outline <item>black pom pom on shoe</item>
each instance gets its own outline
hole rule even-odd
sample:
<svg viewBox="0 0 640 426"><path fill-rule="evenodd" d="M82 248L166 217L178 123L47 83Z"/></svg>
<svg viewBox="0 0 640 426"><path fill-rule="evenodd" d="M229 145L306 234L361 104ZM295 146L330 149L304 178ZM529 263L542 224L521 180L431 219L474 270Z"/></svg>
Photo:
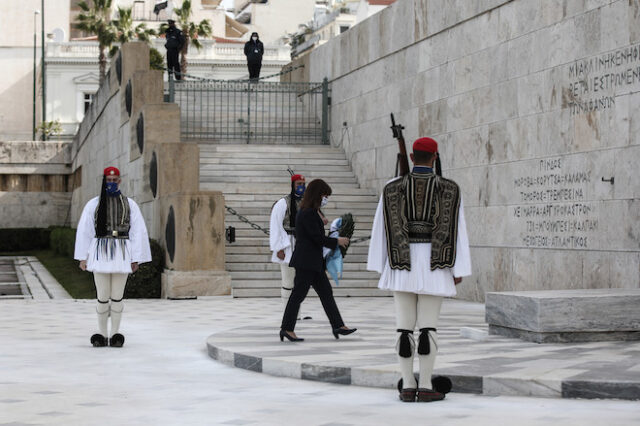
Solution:
<svg viewBox="0 0 640 426"><path fill-rule="evenodd" d="M103 347L107 346L107 338L104 336L100 334L95 334L91 336L90 341L94 348L95 347Z"/></svg>
<svg viewBox="0 0 640 426"><path fill-rule="evenodd" d="M123 335L119 333L115 333L111 338L109 342L110 346L113 347L121 347L124 345L125 339Z"/></svg>
<svg viewBox="0 0 640 426"><path fill-rule="evenodd" d="M442 394L446 394L450 392L452 388L452 383L451 379L445 376L433 376L431 381L433 390Z"/></svg>

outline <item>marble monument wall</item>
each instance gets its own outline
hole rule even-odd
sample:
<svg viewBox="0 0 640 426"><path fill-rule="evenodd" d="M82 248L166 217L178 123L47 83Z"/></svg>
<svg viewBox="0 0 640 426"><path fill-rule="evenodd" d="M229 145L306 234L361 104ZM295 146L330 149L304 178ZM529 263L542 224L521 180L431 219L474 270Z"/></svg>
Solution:
<svg viewBox="0 0 640 426"><path fill-rule="evenodd" d="M391 138L389 112L405 127L408 144L418 136L430 135L439 141L445 175L461 184L475 272L459 286L459 297L482 301L487 291L587 288L638 288L640 284L640 180L634 166L640 159L640 0L489 0L483 1L401 0L300 59L306 65L298 77L320 82L326 76L332 84L331 144L345 148L361 184L380 190L394 173L397 143Z"/></svg>

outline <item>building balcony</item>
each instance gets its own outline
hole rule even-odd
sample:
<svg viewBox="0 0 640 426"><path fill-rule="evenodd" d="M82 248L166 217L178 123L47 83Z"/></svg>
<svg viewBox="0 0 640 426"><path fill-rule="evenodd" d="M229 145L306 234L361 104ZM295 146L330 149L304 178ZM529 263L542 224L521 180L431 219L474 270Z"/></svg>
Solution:
<svg viewBox="0 0 640 426"><path fill-rule="evenodd" d="M191 61L208 61L241 62L246 61L243 43L223 43L212 40L201 40L202 48L199 50L192 46L189 47L188 58ZM94 60L97 64L99 53L98 43L94 41L75 41L73 42L64 42L60 43L52 42L47 43L46 48L46 57L48 62L78 60ZM290 50L288 46L266 46L263 61L290 62ZM152 45L162 53L164 54L165 50L164 46L165 40L161 38L157 38L152 41Z"/></svg>

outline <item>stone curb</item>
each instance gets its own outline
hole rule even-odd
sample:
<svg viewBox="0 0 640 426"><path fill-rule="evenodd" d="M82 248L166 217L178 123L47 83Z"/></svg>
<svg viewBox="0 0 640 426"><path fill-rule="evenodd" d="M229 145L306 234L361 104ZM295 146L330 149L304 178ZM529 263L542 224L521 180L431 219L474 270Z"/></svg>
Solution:
<svg viewBox="0 0 640 426"><path fill-rule="evenodd" d="M449 370L434 370L434 374L446 375L452 380L454 393L470 393L491 396L521 396L567 398L640 400L640 382L579 381L575 380L540 380L524 377L495 377L460 373L456 374ZM348 367L325 364L320 361L307 363L277 359L263 358L258 355L236 352L226 349L215 341L219 334L213 334L207 340L207 352L211 358L230 366L273 376L340 384L395 389L399 378L399 373L392 371L377 370L373 368Z"/></svg>

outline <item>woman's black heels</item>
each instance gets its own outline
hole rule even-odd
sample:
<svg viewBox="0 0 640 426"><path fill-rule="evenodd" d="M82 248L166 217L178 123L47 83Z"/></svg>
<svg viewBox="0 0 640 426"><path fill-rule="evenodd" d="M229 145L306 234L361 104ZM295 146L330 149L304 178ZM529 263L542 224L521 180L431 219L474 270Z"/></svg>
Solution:
<svg viewBox="0 0 640 426"><path fill-rule="evenodd" d="M341 328L334 328L333 330L333 334L336 339L339 339L339 335L348 335L353 333L358 329L356 328L349 329Z"/></svg>
<svg viewBox="0 0 640 426"><path fill-rule="evenodd" d="M290 341L294 341L295 342L300 341L304 341L304 338L293 337L283 329L281 329L279 334L281 342L283 342L285 337Z"/></svg>

